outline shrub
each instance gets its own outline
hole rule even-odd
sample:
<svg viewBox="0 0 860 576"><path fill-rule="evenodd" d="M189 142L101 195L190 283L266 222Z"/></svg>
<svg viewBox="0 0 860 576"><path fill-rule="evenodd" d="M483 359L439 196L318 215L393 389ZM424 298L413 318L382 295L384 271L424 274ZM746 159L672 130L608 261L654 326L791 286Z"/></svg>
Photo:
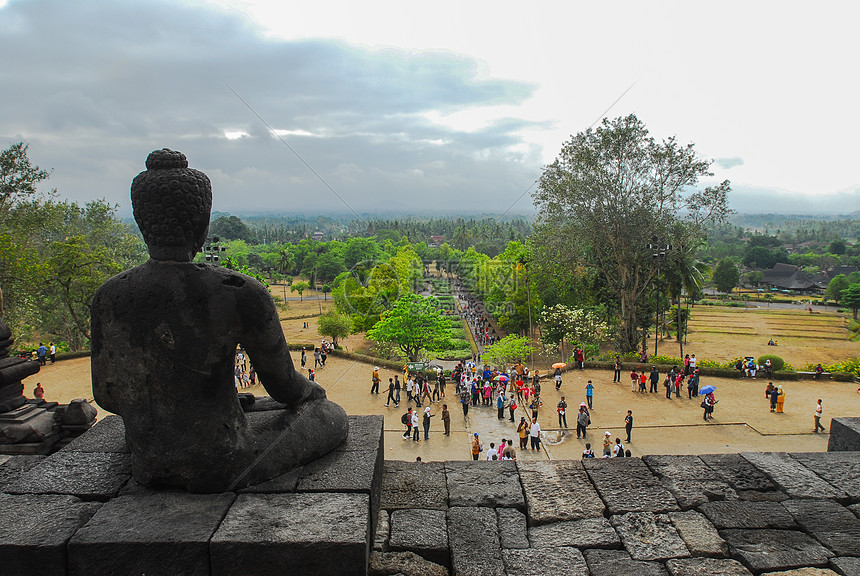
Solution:
<svg viewBox="0 0 860 576"><path fill-rule="evenodd" d="M780 357L775 355L764 355L758 358L757 362L759 366L764 366L767 360L770 360L773 371L783 370L785 364L784 360Z"/></svg>
<svg viewBox="0 0 860 576"><path fill-rule="evenodd" d="M679 358L675 357L660 355L649 357L648 362L650 364L673 365L679 367L683 367L683 360Z"/></svg>

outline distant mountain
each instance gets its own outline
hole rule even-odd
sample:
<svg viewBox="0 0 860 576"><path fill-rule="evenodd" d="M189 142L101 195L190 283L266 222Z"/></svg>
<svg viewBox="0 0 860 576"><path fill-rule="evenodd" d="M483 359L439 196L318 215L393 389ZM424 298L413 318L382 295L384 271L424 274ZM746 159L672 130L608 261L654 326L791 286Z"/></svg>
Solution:
<svg viewBox="0 0 860 576"><path fill-rule="evenodd" d="M789 214L802 216L825 215L843 215L851 217L860 217L860 186L832 193L812 196L782 190L740 185L733 185L729 198L729 206L739 213L756 213Z"/></svg>

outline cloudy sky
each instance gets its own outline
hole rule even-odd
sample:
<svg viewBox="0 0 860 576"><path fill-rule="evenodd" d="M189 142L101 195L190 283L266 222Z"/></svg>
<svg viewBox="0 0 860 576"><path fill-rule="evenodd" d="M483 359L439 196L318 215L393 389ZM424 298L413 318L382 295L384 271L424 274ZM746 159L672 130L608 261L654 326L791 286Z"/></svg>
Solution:
<svg viewBox="0 0 860 576"><path fill-rule="evenodd" d="M675 135L683 142L695 142L701 156L714 159L714 180L731 179L736 208L755 211L860 210L858 86L856 30L860 9L853 2L633 2L383 1L235 1L0 0L0 146L27 141L32 161L53 171L49 184L65 198L80 201L104 197L129 212L128 188L150 150L167 147L180 150L213 180L215 210L234 212L449 212L519 213L533 209L527 191L570 136L589 127L609 108L608 117L637 113L657 138Z"/></svg>

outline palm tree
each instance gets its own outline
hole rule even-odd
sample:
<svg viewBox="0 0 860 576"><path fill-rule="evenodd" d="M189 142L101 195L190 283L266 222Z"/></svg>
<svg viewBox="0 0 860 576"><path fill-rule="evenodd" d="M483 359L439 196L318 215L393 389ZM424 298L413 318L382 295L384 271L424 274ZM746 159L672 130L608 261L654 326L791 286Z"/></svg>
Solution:
<svg viewBox="0 0 860 576"><path fill-rule="evenodd" d="M707 270L707 265L696 258L696 252L701 245L701 241L685 241L681 240L678 244L674 244L672 249L669 253L665 274L670 301L675 302L677 306L676 333L680 349L680 357L684 357L684 348L686 329L686 323L682 317L681 298L684 293L688 294L687 307L688 314L691 297L701 291L704 281L704 274ZM678 238L684 238L679 233Z"/></svg>

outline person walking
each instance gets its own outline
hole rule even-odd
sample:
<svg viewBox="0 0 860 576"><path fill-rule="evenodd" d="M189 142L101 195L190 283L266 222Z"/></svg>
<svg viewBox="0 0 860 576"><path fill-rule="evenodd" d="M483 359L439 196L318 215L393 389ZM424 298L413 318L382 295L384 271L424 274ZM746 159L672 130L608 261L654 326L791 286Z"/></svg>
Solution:
<svg viewBox="0 0 860 576"><path fill-rule="evenodd" d="M503 420L505 416L504 417L504 413L506 398L503 391L499 393L496 401L497 403L497 414L499 420Z"/></svg>
<svg viewBox="0 0 860 576"><path fill-rule="evenodd" d="M666 390L666 398L671 400L672 396L672 392L673 384L671 380L671 376L667 376L663 384Z"/></svg>
<svg viewBox="0 0 860 576"><path fill-rule="evenodd" d="M379 392L379 384L380 380L379 371L379 367L377 366L373 369L371 381L372 379L372 385L370 393L372 394L376 393L377 395Z"/></svg>
<svg viewBox="0 0 860 576"><path fill-rule="evenodd" d="M555 387L559 391L562 384L562 375L561 370L560 368L556 368L554 372Z"/></svg>
<svg viewBox="0 0 860 576"><path fill-rule="evenodd" d="M526 420L525 417L521 417L521 420L518 426L517 431L520 442L520 449L524 451L527 447L529 433L529 425Z"/></svg>
<svg viewBox="0 0 860 576"><path fill-rule="evenodd" d="M584 407L580 406L579 412L577 415L577 439L585 439L586 437L587 427L589 423L590 419L588 412L586 411Z"/></svg>
<svg viewBox="0 0 860 576"><path fill-rule="evenodd" d="M424 411L423 417L424 441L429 440L429 433L431 420L430 419L436 415L431 413L430 407L426 407Z"/></svg>
<svg viewBox="0 0 860 576"><path fill-rule="evenodd" d="M444 435L449 436L450 434L450 413L447 404L443 404L442 409L441 417L443 424L445 430Z"/></svg>
<svg viewBox="0 0 860 576"><path fill-rule="evenodd" d="M776 413L783 413L784 404L785 400L785 394L781 385L777 387L778 394L776 404Z"/></svg>
<svg viewBox="0 0 860 576"><path fill-rule="evenodd" d="M411 436L412 432L412 409L410 406L407 411L401 418L401 422L406 426L406 430L402 437L407 440Z"/></svg>
<svg viewBox="0 0 860 576"><path fill-rule="evenodd" d="M388 390L387 400L385 405L386 407L390 406L390 402L394 402L394 383L392 378L389 378L389 382L387 392ZM395 401L395 407L397 407L397 403Z"/></svg>
<svg viewBox="0 0 860 576"><path fill-rule="evenodd" d="M419 421L418 410L414 410L412 413L413 437L413 442L419 442L420 440Z"/></svg>
<svg viewBox="0 0 860 576"><path fill-rule="evenodd" d="M613 383L617 382L620 383L621 379L620 373L621 375L622 366L621 357L616 357L614 365L614 370Z"/></svg>
<svg viewBox="0 0 860 576"><path fill-rule="evenodd" d="M483 449L479 438L479 434L476 432L473 437L471 449L472 459L476 462L479 458L480 453Z"/></svg>
<svg viewBox="0 0 860 576"><path fill-rule="evenodd" d="M630 443L631 441L631 434L633 426L633 421L632 410L628 410L625 419L625 429L627 437L625 442Z"/></svg>
<svg viewBox="0 0 860 576"><path fill-rule="evenodd" d="M305 368L307 360L306 351L304 347L303 347L301 351L301 368Z"/></svg>
<svg viewBox="0 0 860 576"><path fill-rule="evenodd" d="M468 390L467 386L463 385L460 395L460 400L463 410L464 418L468 417L469 408L470 404L470 394Z"/></svg>
<svg viewBox="0 0 860 576"><path fill-rule="evenodd" d="M509 420L512 422L516 421L515 420L515 412L518 406L516 399L512 397L508 405L510 416Z"/></svg>
<svg viewBox="0 0 860 576"><path fill-rule="evenodd" d="M49 355L51 363L52 364L54 364L56 360L56 348L55 344L51 341L49 348Z"/></svg>
<svg viewBox="0 0 860 576"><path fill-rule="evenodd" d="M823 411L822 400L818 398L817 405L815 409L814 418L815 425L814 432L818 433L819 429L825 432L825 428L821 425L820 420L823 415Z"/></svg>
<svg viewBox="0 0 860 576"><path fill-rule="evenodd" d="M773 386L769 394L770 398L770 412L775 412L777 406L779 394L779 389Z"/></svg>
<svg viewBox="0 0 860 576"><path fill-rule="evenodd" d="M540 438L541 428L536 417L530 426L529 430L529 434L531 445L532 450L539 451L541 450L540 444L541 440Z"/></svg>
<svg viewBox="0 0 860 576"><path fill-rule="evenodd" d="M586 399L589 409L593 409L593 394L594 388L591 380L589 380L586 386Z"/></svg>
<svg viewBox="0 0 860 576"><path fill-rule="evenodd" d="M557 409L558 414L559 428L568 428L566 417L567 403L564 396L562 396L560 401L558 402Z"/></svg>

